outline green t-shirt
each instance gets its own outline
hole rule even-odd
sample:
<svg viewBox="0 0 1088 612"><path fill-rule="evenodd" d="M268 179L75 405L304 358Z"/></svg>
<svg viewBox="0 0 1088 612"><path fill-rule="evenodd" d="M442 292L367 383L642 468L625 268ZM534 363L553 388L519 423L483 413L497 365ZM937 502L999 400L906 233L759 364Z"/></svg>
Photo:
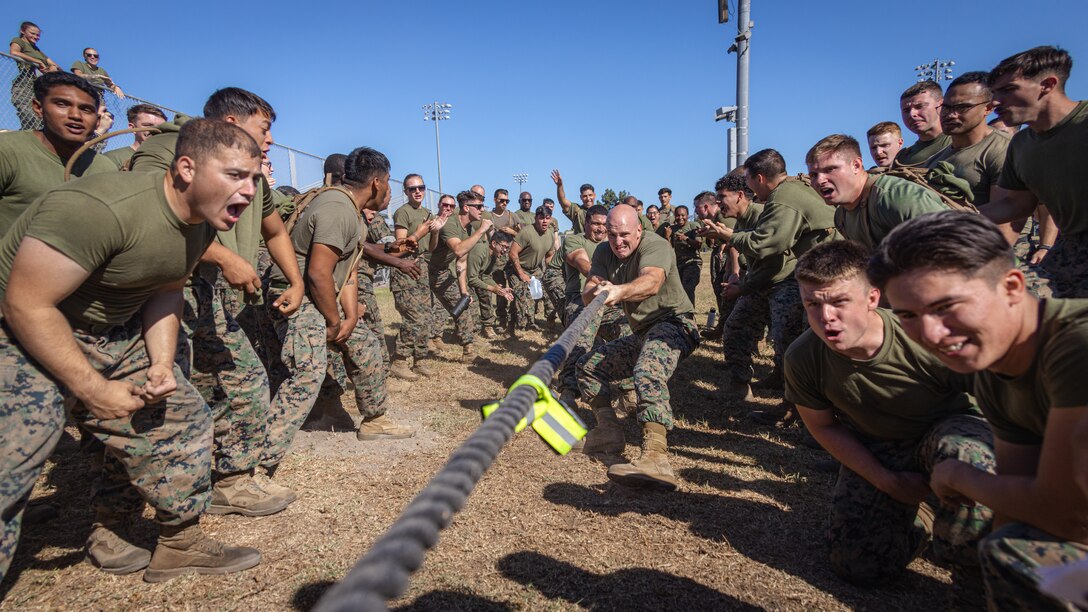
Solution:
<svg viewBox="0 0 1088 612"><path fill-rule="evenodd" d="M867 201L859 203L852 211L840 206L835 209L835 225L842 236L860 243L873 250L893 228L904 222L930 212L937 212L949 209L938 196L927 188L904 179L886 175L879 175L874 178L870 176L871 188Z"/></svg>
<svg viewBox="0 0 1088 612"><path fill-rule="evenodd" d="M130 166L130 171L153 171L168 170L175 156L177 140L181 126L191 118L180 114L174 120L165 122L156 126L160 133L149 136L133 154Z"/></svg>
<svg viewBox="0 0 1088 612"><path fill-rule="evenodd" d="M513 226L516 222L514 219L513 214L509 209L505 209L501 215L491 210L490 216L495 230L499 230Z"/></svg>
<svg viewBox="0 0 1088 612"><path fill-rule="evenodd" d="M128 146L111 150L103 154L104 157L115 163L118 169L122 169L127 162L133 157L135 150Z"/></svg>
<svg viewBox="0 0 1088 612"><path fill-rule="evenodd" d="M82 324L121 325L135 315L150 296L163 286L186 278L215 235L215 229L206 223L189 224L177 217L166 200L163 173L119 173L113 172L85 178L57 187L34 203L0 242L0 299L4 291L19 244L26 235L41 240L91 273L83 284L57 306L76 327Z"/></svg>
<svg viewBox="0 0 1088 612"><path fill-rule="evenodd" d="M1025 374L1015 377L1008 377L989 371L978 372L974 392L996 438L1015 444L1034 445L1042 444L1050 409L1088 407L1088 385L1084 384L1084 364L1088 362L1088 299L1051 299L1040 302L1041 316L1035 341L1036 352L1030 368Z"/></svg>
<svg viewBox="0 0 1088 612"><path fill-rule="evenodd" d="M364 215L362 219L362 230L365 234L365 242L373 244L381 244L392 240L393 233L390 229L386 219L380 214L376 214L372 222L368 223ZM359 273L373 280L377 269L380 264L370 261L365 256L360 258L359 263Z"/></svg>
<svg viewBox="0 0 1088 612"><path fill-rule="evenodd" d="M18 217L39 197L50 189L64 183L65 162L43 145L34 131L14 131L0 134L0 236L12 227ZM88 150L73 164L72 177L88 176L101 173L117 173L117 166L92 150Z"/></svg>
<svg viewBox="0 0 1088 612"><path fill-rule="evenodd" d="M560 234L556 228L552 227L551 229L559 238L559 245L552 257L547 263L547 269L558 271L561 273L563 269L563 261L561 255L565 241L569 238L569 235Z"/></svg>
<svg viewBox="0 0 1088 612"><path fill-rule="evenodd" d="M703 226L695 221L689 221L682 227L673 226L670 241L674 249L678 265L685 265L693 263L700 263L699 249L704 241L696 235L696 231ZM687 238L695 239L697 246L692 246Z"/></svg>
<svg viewBox="0 0 1088 612"><path fill-rule="evenodd" d="M566 237L562 245L561 253L555 257L563 261L563 267L565 283L565 293L570 296L580 295L585 283L585 277L581 275L578 269L565 262L568 256L578 250L584 250L588 259L592 258L596 249L602 242L595 242L591 240L584 234L571 234Z"/></svg>
<svg viewBox="0 0 1088 612"><path fill-rule="evenodd" d="M457 257L447 242L452 239L464 240L470 237L474 230L472 222L465 226L460 225L460 215L454 215L449 218L440 231L438 243L432 254L429 269L436 272L443 270L455 271ZM480 241L486 240L486 237L481 237Z"/></svg>
<svg viewBox="0 0 1088 612"><path fill-rule="evenodd" d="M313 244L324 244L339 252L339 258L333 270L333 278L337 287L342 286L350 273L351 261L359 245L362 224L360 212L350 197L339 189L330 189L316 196L299 215L297 222L291 232L291 241L300 269L305 279L310 251ZM274 264L270 270L270 278L285 284L287 280L280 267Z"/></svg>
<svg viewBox="0 0 1088 612"><path fill-rule="evenodd" d="M729 245L748 258L757 259L789 251L794 257L799 257L818 244L837 239L839 234L835 229L834 208L827 205L817 192L792 176L783 181L772 191L755 227L751 231L735 233Z"/></svg>
<svg viewBox="0 0 1088 612"><path fill-rule="evenodd" d="M929 159L951 144L951 137L946 134L941 134L932 140L926 141L919 140L910 146L900 150L893 162L893 166L898 167L906 166L917 167L927 167Z"/></svg>
<svg viewBox="0 0 1088 612"><path fill-rule="evenodd" d="M535 221L535 214L531 211L523 211L519 209L519 210L513 212L514 223L521 225L523 229L527 226L533 225Z"/></svg>
<svg viewBox="0 0 1088 612"><path fill-rule="evenodd" d="M775 254L770 254L757 258L741 253L741 259L747 269L741 281L741 294L748 294L755 291L767 288L788 278L792 275L796 265L796 256L788 250ZM758 226L765 210L765 204L752 202L741 216L736 218L734 227L735 233L734 238L740 233L752 231Z"/></svg>
<svg viewBox="0 0 1088 612"><path fill-rule="evenodd" d="M642 228L644 233L655 233L655 229L651 221L641 213L639 213L639 222Z"/></svg>
<svg viewBox="0 0 1088 612"><path fill-rule="evenodd" d="M638 247L626 260L617 257L608 243L602 243L593 251L590 275L606 279L613 284L626 284L636 279L641 269L649 267L662 269L665 273L665 280L657 294L639 302L621 302L622 307L633 331L640 334L649 330L656 322L672 316L689 314L695 311L681 284L675 256L669 242L652 233L644 233Z"/></svg>
<svg viewBox="0 0 1088 612"><path fill-rule="evenodd" d="M31 43L20 36L16 36L10 42L10 44L15 44L19 47L20 53L39 60L43 63L48 64L49 58L38 48L36 44ZM20 72L24 74L32 74L35 68L22 62L17 62L18 67Z"/></svg>
<svg viewBox="0 0 1088 612"><path fill-rule="evenodd" d="M85 62L76 61L72 65L69 71L74 73L77 69L84 74L79 75L91 82L93 84L112 88L114 84L107 71L100 66L94 67Z"/></svg>
<svg viewBox="0 0 1088 612"><path fill-rule="evenodd" d="M417 208L409 204L405 204L396 210L393 216L394 228L407 230L408 236L413 235L418 229L420 225L432 219L434 215L427 209L421 205ZM419 255L422 256L428 252L430 243L429 234L425 234L419 242ZM450 222L454 219L451 217Z"/></svg>
<svg viewBox="0 0 1088 612"><path fill-rule="evenodd" d="M489 287L497 284L493 279L492 274L497 266L495 260L491 255L487 240L482 237L474 246L467 256L467 269L466 273L468 286L477 290L486 291Z"/></svg>
<svg viewBox="0 0 1088 612"><path fill-rule="evenodd" d="M814 410L833 410L836 417L867 438L875 440L919 440L936 424L951 415L978 412L970 396L974 375L956 373L946 367L934 356L908 338L894 314L884 309L877 309L884 327L884 341L878 353L869 360L855 360L831 349L809 328L788 349L784 357L785 398L789 401Z"/></svg>
<svg viewBox="0 0 1088 612"><path fill-rule="evenodd" d="M1029 190L1045 205L1063 234L1076 234L1088 231L1088 148L1088 100L1079 102L1073 111L1052 128L1044 132L1036 132L1030 128L1019 131L1012 139L1008 147L1005 164L999 183L1001 187L1011 190Z"/></svg>
<svg viewBox="0 0 1088 612"><path fill-rule="evenodd" d="M535 226L522 227L513 242L521 248L518 259L522 269L529 275L537 274L544 264L547 253L553 249L555 234L550 227L542 234L538 233Z"/></svg>
<svg viewBox="0 0 1088 612"><path fill-rule="evenodd" d="M572 226L572 233L577 234L582 234L585 229L585 221L587 214L586 209L579 204L571 201L571 206L564 213L571 222Z"/></svg>
<svg viewBox="0 0 1088 612"><path fill-rule="evenodd" d="M1003 131L991 129L990 133L979 142L961 149L954 149L951 145L932 157L926 166L931 168L941 161L949 162L953 166L955 175L967 181L970 185L973 196L973 205L978 206L987 204L990 200L990 188L998 184L1004 164L1007 150L1011 137Z"/></svg>

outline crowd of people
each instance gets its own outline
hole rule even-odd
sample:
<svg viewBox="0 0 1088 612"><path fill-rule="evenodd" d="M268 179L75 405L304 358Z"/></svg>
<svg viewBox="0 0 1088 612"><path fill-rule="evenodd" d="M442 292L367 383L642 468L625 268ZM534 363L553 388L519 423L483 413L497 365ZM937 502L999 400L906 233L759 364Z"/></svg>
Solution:
<svg viewBox="0 0 1088 612"><path fill-rule="evenodd" d="M120 91L88 48L69 74L37 49L38 26L26 23L11 47L44 73L18 76L12 92L33 91L23 131L0 134L0 436L0 576L8 569L24 520L48 520L48 511L27 501L69 418L96 470L87 558L104 571L162 582L187 573L221 574L245 570L261 562L258 550L214 541L199 528L203 513L263 516L281 512L299 497L274 476L322 393L353 392L361 418L356 434L361 443L412 437L416 429L391 415L387 375L409 381L433 376L436 345L451 319L465 364L478 358L480 344L540 330L538 315L569 326L598 295L607 297L556 377L553 390L571 407L588 406L595 424L577 449L590 457L624 454L627 442L619 415L632 414L643 430L636 458L611 462L606 477L624 486L673 491L680 485L669 462L668 436L674 424L668 383L679 364L704 342L721 342L721 401L742 404L756 388L784 390L780 408L751 415L769 426L798 421L840 465L830 510L830 565L844 579L863 586L888 582L931 543L935 558L950 568L958 606L1038 609L1070 605L1040 591L1040 569L1088 559L1088 391L1076 374L1088 350L1088 215L1079 209L1088 195L1088 105L1064 94L1073 60L1059 48L1039 47L1013 55L988 72L965 72L943 91L932 81L911 86L901 96L902 121L919 141L905 148L897 123L880 122L866 134L875 167L866 170L859 141L837 133L815 142L806 156L807 173L792 177L775 149L760 150L686 205L675 204L667 187L648 208L633 195L608 208L587 182L570 201L561 172L554 170L555 199L520 192L513 211L509 191L475 185L427 209L424 176L404 176L405 204L383 220L391 198L390 160L368 146L327 158L325 185L306 192L272 187L267 157L277 113L261 96L232 86L212 93L200 118L167 117L154 106L134 106L127 119L138 131L131 146L81 153L65 183L65 164L102 126L100 90ZM401 320L390 348L374 291L375 271L388 266L393 302ZM718 325L700 330L695 321L695 297L703 266L708 264ZM153 552L132 544L127 528L149 503L161 530ZM773 348L773 371L754 382L753 359L764 336ZM573 228L560 233L556 206Z"/></svg>

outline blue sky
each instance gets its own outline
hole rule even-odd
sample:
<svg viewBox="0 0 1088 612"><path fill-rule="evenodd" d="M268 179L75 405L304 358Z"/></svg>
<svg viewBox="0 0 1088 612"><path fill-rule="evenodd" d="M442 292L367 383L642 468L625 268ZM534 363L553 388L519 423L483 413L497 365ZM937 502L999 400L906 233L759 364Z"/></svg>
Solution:
<svg viewBox="0 0 1088 612"><path fill-rule="evenodd" d="M474 183L517 190L511 175L525 171L536 202L555 193L549 170L560 167L573 196L582 182L631 192L650 204L660 186L671 186L677 203L686 203L723 173L727 164L726 125L713 123L714 108L735 103L735 55L725 54L736 33L736 23L716 24L716 0L578 2L420 1L329 3L263 2L243 11L238 4L192 0L184 4L114 3L94 7L78 2L42 2L8 18L12 36L23 18L35 21L44 29L40 47L66 69L85 46L96 46L106 67L126 91L180 110L198 112L210 91L228 84L248 88L268 99L280 115L273 132L277 141L321 156L370 145L390 156L394 178L418 171L436 188L434 125L423 121L421 105L434 100L453 104L452 120L441 123L443 187L453 193ZM990 67L1009 54L1040 44L1058 44L1071 52L1076 62L1067 92L1076 99L1088 97L1088 42L1083 35L1088 3L1076 0L1032 3L947 1L940 3L840 2L826 3L753 0L750 152L773 146L785 156L791 172L803 171L803 155L818 138L837 131L861 137L878 120L899 120L898 94L915 80L914 66L937 57L956 60L955 74Z"/></svg>

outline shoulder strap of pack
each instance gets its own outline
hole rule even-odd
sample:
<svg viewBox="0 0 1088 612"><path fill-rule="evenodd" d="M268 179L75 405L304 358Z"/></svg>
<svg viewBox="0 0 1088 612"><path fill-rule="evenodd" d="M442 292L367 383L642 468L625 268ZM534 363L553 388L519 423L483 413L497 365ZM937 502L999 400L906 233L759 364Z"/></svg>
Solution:
<svg viewBox="0 0 1088 612"><path fill-rule="evenodd" d="M293 198L295 206L291 213L284 222L287 231L289 235L295 226L302 211L319 195L330 190L339 190L350 198L351 194L344 188L337 186L323 186L308 190L308 191L298 195Z"/></svg>
<svg viewBox="0 0 1088 612"><path fill-rule="evenodd" d="M956 211L979 213L978 209L968 200L951 197L934 187L926 178L932 170L923 167L913 166L904 166L896 164L889 168L875 168L868 171L873 176L886 175L903 179L923 187L935 195L949 208Z"/></svg>

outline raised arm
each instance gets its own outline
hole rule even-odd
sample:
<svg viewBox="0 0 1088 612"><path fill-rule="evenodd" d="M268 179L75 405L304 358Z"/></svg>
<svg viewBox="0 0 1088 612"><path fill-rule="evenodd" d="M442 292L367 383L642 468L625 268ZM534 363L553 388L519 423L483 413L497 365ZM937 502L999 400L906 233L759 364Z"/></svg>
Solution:
<svg viewBox="0 0 1088 612"><path fill-rule="evenodd" d="M556 189L557 199L560 204L562 210L568 217L571 213L572 202L566 197L562 178L560 173L557 169L553 169L551 176L556 185Z"/></svg>

